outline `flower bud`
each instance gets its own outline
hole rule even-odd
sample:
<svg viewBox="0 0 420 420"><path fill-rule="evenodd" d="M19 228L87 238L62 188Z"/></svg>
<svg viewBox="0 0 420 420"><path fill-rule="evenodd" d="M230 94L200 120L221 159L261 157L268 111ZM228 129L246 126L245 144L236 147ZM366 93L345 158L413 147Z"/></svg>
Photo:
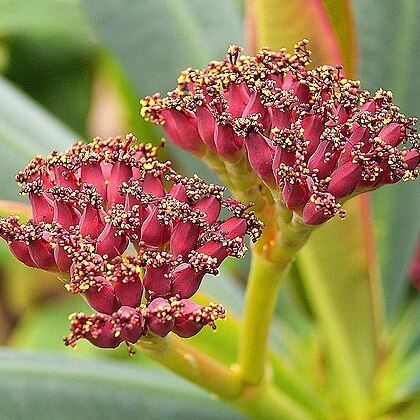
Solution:
<svg viewBox="0 0 420 420"><path fill-rule="evenodd" d="M205 214L204 220L210 224L215 223L220 214L221 208L221 204L219 200L214 196L207 196L209 197L204 197L197 203L196 208Z"/></svg>
<svg viewBox="0 0 420 420"><path fill-rule="evenodd" d="M171 289L171 282L169 273L170 271L170 264L163 264L162 266L154 267L152 266L147 268L145 275L143 279L143 283L145 288L153 297L160 296L169 296Z"/></svg>
<svg viewBox="0 0 420 420"><path fill-rule="evenodd" d="M337 198L345 197L351 195L354 191L360 179L362 173L362 169L359 165L350 161L345 163L341 166L336 169L331 175L331 180L328 186L327 191L331 194Z"/></svg>
<svg viewBox="0 0 420 420"><path fill-rule="evenodd" d="M28 245L22 242L15 240L14 240L10 242L9 246L12 253L16 258L24 264L30 267L36 268L40 267L35 263L30 254Z"/></svg>
<svg viewBox="0 0 420 420"><path fill-rule="evenodd" d="M272 168L272 163L274 156L274 151L265 137L258 133L252 133L246 138L245 143L250 164L253 169L262 180L269 186L275 186L275 181Z"/></svg>
<svg viewBox="0 0 420 420"><path fill-rule="evenodd" d="M191 223L183 223L181 222L174 228L170 237L170 248L171 252L174 256L183 255L188 255L196 246L197 242L200 232L200 228L198 225Z"/></svg>
<svg viewBox="0 0 420 420"><path fill-rule="evenodd" d="M126 306L135 307L140 306L141 300L143 293L143 284L140 277L142 270L142 265L134 256L125 256L123 257L118 257L112 261L109 268L111 280L114 282L114 288L116 296L121 304Z"/></svg>
<svg viewBox="0 0 420 420"><path fill-rule="evenodd" d="M165 123L164 128L169 137L180 147L194 154L203 154L204 150L204 145L200 138L197 128L197 124L195 119L185 112L185 114L173 109L171 109L162 111L162 114L165 119Z"/></svg>
<svg viewBox="0 0 420 420"><path fill-rule="evenodd" d="M210 325L214 330L215 328L214 321L225 317L225 310L221 305L211 304L206 307L187 299L183 299L179 302L181 307L175 315L175 322L172 330L179 336L184 338L188 338L197 334L205 325Z"/></svg>
<svg viewBox="0 0 420 420"><path fill-rule="evenodd" d="M170 302L165 299L161 298L153 299L147 308L145 315L147 322L147 326L153 333L158 335L164 338L172 329L175 321L174 318L174 306Z"/></svg>
<svg viewBox="0 0 420 420"><path fill-rule="evenodd" d="M116 204L121 204L125 202L125 197L119 192L119 187L122 183L126 182L133 177L133 172L131 168L124 162L120 162L118 161L113 164L110 176L108 181L107 192L107 203L108 207L114 206Z"/></svg>
<svg viewBox="0 0 420 420"><path fill-rule="evenodd" d="M203 278L205 273L204 271L198 272L189 264L183 263L178 266L174 270L172 275L171 290L173 296L177 295L183 298L188 298L195 294L199 287Z"/></svg>
<svg viewBox="0 0 420 420"><path fill-rule="evenodd" d="M36 263L37 267L47 271L57 271L57 266L54 258L53 251L50 244L42 238L36 239L29 245L29 254L32 260Z"/></svg>
<svg viewBox="0 0 420 420"><path fill-rule="evenodd" d="M70 335L64 339L65 345L75 347L77 340L84 338L88 340L94 345L101 348L116 348L122 342L122 338L116 334L112 317L108 315L98 314L94 314L89 317L82 313L72 315L71 319L72 319L70 327Z"/></svg>
<svg viewBox="0 0 420 420"><path fill-rule="evenodd" d="M383 141L392 146L397 146L403 139L403 127L401 124L395 123L390 123L390 124L386 126L379 132L379 136Z"/></svg>
<svg viewBox="0 0 420 420"><path fill-rule="evenodd" d="M283 199L288 209L295 211L300 210L307 202L309 198L310 194L309 190L306 184L296 183L291 184L290 182L285 182L283 189L282 194Z"/></svg>
<svg viewBox="0 0 420 420"><path fill-rule="evenodd" d="M107 223L104 229L99 236L97 240L96 252L101 255L107 255L110 260L122 254L127 248L129 243L128 238L124 235L119 235L116 228L109 223Z"/></svg>
<svg viewBox="0 0 420 420"><path fill-rule="evenodd" d="M209 109L205 106L198 106L196 111L197 127L199 135L207 147L212 151L217 152L214 135L216 126L215 120Z"/></svg>
<svg viewBox="0 0 420 420"><path fill-rule="evenodd" d="M141 229L141 240L149 245L157 247L165 243L170 237L170 229L164 224L160 222L158 218L159 210L157 207L153 207L144 222Z"/></svg>
<svg viewBox="0 0 420 420"><path fill-rule="evenodd" d="M218 154L227 160L236 160L238 155L238 151L242 148L242 141L234 132L231 126L227 125L222 125L218 124L220 125L216 125L214 136L214 140L216 149Z"/></svg>
<svg viewBox="0 0 420 420"><path fill-rule="evenodd" d="M143 334L144 330L144 320L142 315L137 309L127 306L123 306L116 312L112 316L114 323L115 336L119 337L122 340L131 343L136 343L140 339Z"/></svg>
<svg viewBox="0 0 420 420"><path fill-rule="evenodd" d="M81 173L80 177L85 183L94 185L98 194L100 194L103 199L106 199L107 195L107 184L104 177L100 162L95 162L93 163L81 164Z"/></svg>
<svg viewBox="0 0 420 420"><path fill-rule="evenodd" d="M102 277L94 277L95 284L89 286L85 293L87 299L91 307L99 312L107 314L111 314L117 310L121 306L117 299L114 289L112 285L109 281Z"/></svg>

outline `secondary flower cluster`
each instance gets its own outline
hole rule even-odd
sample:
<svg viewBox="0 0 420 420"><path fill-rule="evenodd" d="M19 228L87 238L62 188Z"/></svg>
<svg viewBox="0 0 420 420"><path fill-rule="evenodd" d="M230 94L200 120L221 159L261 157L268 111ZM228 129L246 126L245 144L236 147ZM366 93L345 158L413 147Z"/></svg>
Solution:
<svg viewBox="0 0 420 420"><path fill-rule="evenodd" d="M246 206L230 198L223 199L223 187L206 183L198 177L190 178L182 177L171 168L170 162L160 162L156 157L157 147L141 143L131 134L125 142L120 137L103 140L96 138L90 144L77 143L65 153L54 152L46 158L37 157L15 178L22 187L21 192L29 197L32 209L32 219L22 225L15 215L0 220L0 234L8 243L13 254L27 266L68 274L67 290L75 294L83 294L96 313L90 316L81 313L73 315L70 334L64 342L73 347L78 339L85 338L100 347L117 347L122 341L136 343L148 330L163 337L171 331L182 337L194 336L205 324L215 328L214 321L225 316L224 308L219 304L200 305L188 299L198 290L205 273L217 274L219 266L227 256L242 257L247 249L243 239L248 234L254 242L261 234L262 224ZM232 214L225 220L219 219L222 207ZM131 244L136 253L125 254Z"/></svg>
<svg viewBox="0 0 420 420"><path fill-rule="evenodd" d="M283 203L287 208L301 215L305 223L313 225L322 223L339 213L342 202L352 196L388 184L417 177L420 158L418 136L414 127L415 119L405 117L394 104L391 92L379 90L373 96L360 88L360 82L344 78L340 67L323 66L308 70L310 52L306 48L306 40L296 45L292 55L283 49L277 52L264 48L254 56L241 55L242 47L230 46L224 61L213 61L203 70L187 69L180 74L177 88L165 97L156 94L143 99L141 113L146 120L163 125L169 138L179 146L199 156L212 151L223 161L236 162L246 153L250 165L264 183L271 189L280 189Z"/></svg>

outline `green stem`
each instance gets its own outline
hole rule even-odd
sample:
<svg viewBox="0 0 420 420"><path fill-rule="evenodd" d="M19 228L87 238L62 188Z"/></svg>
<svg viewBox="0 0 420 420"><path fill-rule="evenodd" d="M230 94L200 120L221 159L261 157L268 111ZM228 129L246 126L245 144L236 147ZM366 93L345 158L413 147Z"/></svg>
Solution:
<svg viewBox="0 0 420 420"><path fill-rule="evenodd" d="M251 264L251 269L246 290L244 319L240 338L238 362L241 376L245 382L250 385L258 385L263 380L267 355L267 346L270 327L280 285L282 280L286 275L290 267L290 263L282 264L278 264L267 261L258 253L254 252Z"/></svg>
<svg viewBox="0 0 420 420"><path fill-rule="evenodd" d="M224 162L220 160L220 159L216 154L209 150L207 150L204 156L197 157L205 162L209 169L216 173L226 186L232 188L233 186L225 167Z"/></svg>
<svg viewBox="0 0 420 420"><path fill-rule="evenodd" d="M272 384L268 384L262 387L245 389L245 391L240 399L233 402L233 406L255 419L265 419L270 420L274 418L282 419L305 420L313 417L311 413L307 411L287 395L283 394Z"/></svg>
<svg viewBox="0 0 420 420"><path fill-rule="evenodd" d="M243 324L240 337L238 361L241 374L246 384L257 385L263 381L267 356L267 352L269 332L276 304L279 289L282 281L286 276L298 250L304 245L313 227L304 224L299 216L293 214L287 210L278 196L272 191L276 204L274 220L267 220L270 224L266 230L266 234L254 248L246 292Z"/></svg>
<svg viewBox="0 0 420 420"><path fill-rule="evenodd" d="M185 341L178 338L173 335L163 338L150 334L141 339L137 344L143 353L181 376L211 392L228 400L236 399L241 393L242 389L242 383L239 377L228 367L198 350Z"/></svg>
<svg viewBox="0 0 420 420"><path fill-rule="evenodd" d="M227 173L231 181L232 185L231 187L235 197L245 203L250 202L254 202L253 210L259 215L267 205L273 204L273 200L271 196L270 191L252 169L250 165L245 150L237 161L233 162L225 160L224 163Z"/></svg>
<svg viewBox="0 0 420 420"><path fill-rule="evenodd" d="M289 419L307 419L309 414L297 403L277 389L272 383L265 383L258 387L246 387L237 372L196 349L185 341L173 335L163 338L149 334L137 343L137 347L146 355L172 371L212 393L215 397L224 399L239 410L255 418L262 419L270 419L274 415Z"/></svg>

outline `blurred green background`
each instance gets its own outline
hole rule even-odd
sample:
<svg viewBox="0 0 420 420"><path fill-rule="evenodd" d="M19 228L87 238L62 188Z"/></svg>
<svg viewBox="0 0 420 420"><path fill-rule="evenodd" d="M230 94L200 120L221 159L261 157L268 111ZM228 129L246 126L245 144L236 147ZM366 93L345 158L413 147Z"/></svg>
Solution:
<svg viewBox="0 0 420 420"><path fill-rule="evenodd" d="M77 139L89 139L97 135L104 137L132 132L145 141L159 142L164 132L138 118L139 98L157 91L166 92L174 87L178 73L184 68L205 66L209 60L222 58L228 45L236 42L246 46L245 3L239 0L123 0L110 2L103 0L0 0L0 200L22 201L12 177L35 154L65 148ZM79 391L69 391L64 382L75 373L66 368L67 356L82 358L118 358L122 364L130 359L125 348L110 352L96 349L82 342L75 353L62 345L61 339L68 331L67 314L86 309L82 300L67 294L61 284L50 275L26 268L11 257L5 244L0 242L0 344L6 348L57 352L56 356L48 358L42 353L24 353L16 359L12 350L2 350L0 361L0 390L6 381L16 381L16 389L24 393L20 405L22 418L42 416L43 405L39 403L40 394L64 419L74 415L72 404L55 403L62 393L71 392L72 399L92 390L93 383L99 391L92 394L93 404L91 414L112 418L113 413L130 417L140 407L158 418L178 418L180 407L184 409L182 418L194 418L199 405L202 418L235 418L237 414L181 380L160 371L138 354L134 362L146 365L144 373L135 374L127 366L87 365L81 360L76 368L93 378L91 383L78 382ZM420 16L420 2L415 0L383 1L353 0L352 5L358 42L359 74L363 87L372 90L382 87L394 91L396 102L406 114L420 114L420 80L417 70L420 66L420 32L417 27ZM419 300L406 279L406 271L420 227L420 184L410 183L382 189L374 194L375 228L387 315L390 325L409 308L419 315ZM222 277L205 284L206 291L240 314L246 264L231 263L224 271ZM305 303L305 293L297 282L293 287L288 283L277 310L285 331L301 334L310 315ZM198 173L205 179L216 180L208 169L189 155L168 144L166 152L184 174ZM0 418L12 418L18 400L11 394L1 394L0 399ZM111 410L107 400L111 381L121 385L121 406ZM42 393L23 380L30 375L43 383ZM410 317L410 328L418 331L420 315ZM280 334L274 334L273 344L285 352ZM420 344L420 333L410 338L412 348ZM300 26L299 15L292 15L290 24ZM161 404L157 394L160 390L165 396L167 404ZM8 207L2 206L0 215L9 214ZM135 388L145 390L140 400ZM205 346L206 334L197 345ZM163 382L175 385L165 390ZM340 8L340 1L328 3ZM24 411L32 404L31 412Z"/></svg>

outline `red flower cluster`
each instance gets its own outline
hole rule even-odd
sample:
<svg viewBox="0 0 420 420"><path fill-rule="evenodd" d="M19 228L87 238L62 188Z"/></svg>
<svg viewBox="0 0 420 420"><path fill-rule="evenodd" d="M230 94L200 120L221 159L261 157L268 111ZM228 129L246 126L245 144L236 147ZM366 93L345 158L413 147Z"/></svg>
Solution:
<svg viewBox="0 0 420 420"><path fill-rule="evenodd" d="M247 249L243 239L247 233L254 242L260 235L262 224L246 206L232 199L223 199L223 187L206 183L198 177L186 178L179 175L171 167L170 162L159 162L156 157L157 148L147 144L137 144L134 135L128 135L125 142L120 138L112 138L104 141L98 138L88 144L78 143L64 153L54 152L46 158L36 157L16 178L22 186L22 193L29 196L33 217L29 222L21 224L15 215L0 220L0 234L9 244L11 251L20 261L29 266L69 274L68 290L75 294L83 294L96 313L91 316L76 313L71 324L71 333L64 343L74 346L78 338L85 338L100 347L116 347L123 341L134 343L148 331L163 336L172 331L185 338L196 334L205 324L214 328L214 322L226 314L221 305L211 304L205 307L188 300L197 290L206 273L217 274L219 266L227 256L242 257ZM222 206L231 213L230 218L219 220ZM124 254L131 243L137 254Z"/></svg>
<svg viewBox="0 0 420 420"><path fill-rule="evenodd" d="M141 114L146 120L163 125L169 138L181 147L199 156L210 150L225 161L236 162L246 151L250 166L270 189L280 188L283 202L287 208L301 215L305 223L313 225L322 223L341 212L341 202L356 194L377 188L385 184L417 177L420 156L417 133L414 128L415 119L405 117L393 103L391 93L380 90L373 96L361 89L359 82L344 78L339 67L324 66L308 70L310 52L306 48L306 40L296 44L293 56L284 50L277 52L265 48L254 56L241 56L242 47L231 46L225 59L219 62L213 61L203 70L188 69L181 73L176 89L163 98L158 93L142 100Z"/></svg>

